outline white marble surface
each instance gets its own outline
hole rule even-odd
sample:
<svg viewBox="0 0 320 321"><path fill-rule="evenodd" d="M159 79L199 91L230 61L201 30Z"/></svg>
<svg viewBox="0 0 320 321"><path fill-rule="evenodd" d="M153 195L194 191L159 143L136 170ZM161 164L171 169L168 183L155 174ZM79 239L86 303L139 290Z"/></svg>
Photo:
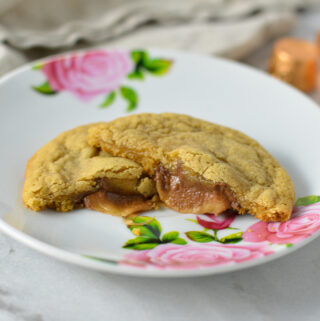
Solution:
<svg viewBox="0 0 320 321"><path fill-rule="evenodd" d="M270 320L311 321L320 320L320 251L320 238L303 248L285 257L258 267L223 275L184 279L148 279L102 274L90 271L60 262L38 253L1 234L0 235L0 321L96 321L108 320L112 321L143 320L161 321L168 320L180 321L197 320L247 320L263 321ZM320 12L304 13L292 34L311 39L320 27ZM270 43L246 59L246 62L259 68L264 68L271 47ZM311 96L320 103L319 91Z"/></svg>

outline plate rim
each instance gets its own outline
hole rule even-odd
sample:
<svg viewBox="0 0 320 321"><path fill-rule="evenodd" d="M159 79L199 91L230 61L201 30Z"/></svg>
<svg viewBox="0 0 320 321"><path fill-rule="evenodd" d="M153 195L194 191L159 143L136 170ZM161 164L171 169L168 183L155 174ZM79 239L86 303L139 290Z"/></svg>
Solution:
<svg viewBox="0 0 320 321"><path fill-rule="evenodd" d="M148 269L115 265L108 263L91 260L80 255L49 244L33 237L15 228L0 218L0 231L32 249L61 261L85 268L102 272L107 272L124 275L146 277L192 277L228 273L245 269L263 264L284 256L304 246L312 241L320 235L320 230L309 237L295 244L291 247L276 252L270 255L262 257L245 262L234 264L202 268L180 270L156 269ZM281 86L305 99L320 112L320 109L317 103L313 101L310 97L291 86L269 75L263 71L238 61L234 61L226 58L170 49L164 49L153 47L146 47L145 50L154 51L166 54L180 56L192 57L196 59L207 60L231 65L241 69L246 72L250 72L262 77L273 81L277 86ZM107 46L94 46L94 47L72 50L61 53L40 58L24 64L7 73L0 78L0 86L9 81L17 75L27 71L31 71L31 67L35 64L50 59L58 59L69 54L81 53L96 50L124 50L124 48L111 47Z"/></svg>

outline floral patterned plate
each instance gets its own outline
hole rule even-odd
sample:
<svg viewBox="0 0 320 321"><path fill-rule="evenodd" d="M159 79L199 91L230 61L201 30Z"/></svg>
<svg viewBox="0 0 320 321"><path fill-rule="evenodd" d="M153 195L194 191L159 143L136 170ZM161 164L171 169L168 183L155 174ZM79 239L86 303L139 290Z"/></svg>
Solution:
<svg viewBox="0 0 320 321"><path fill-rule="evenodd" d="M299 92L262 73L236 63L225 60L169 51L136 49L129 51L101 49L72 53L36 62L19 69L0 80L1 107L0 112L1 153L0 164L0 229L5 233L37 250L62 260L93 269L133 275L150 276L191 276L220 273L237 270L267 262L290 252L309 242L320 233L320 153L317 145L320 135L320 112L315 104ZM237 216L227 214L223 216L182 214L166 209L147 213L135 218L133 224L128 228L120 218L83 209L69 213L57 213L50 211L35 213L24 208L21 199L25 165L35 151L62 131L85 123L110 120L123 115L140 112L168 112L185 113L238 129L257 139L277 158L288 171L295 183L297 198L292 218L286 223L264 223L249 215Z"/></svg>

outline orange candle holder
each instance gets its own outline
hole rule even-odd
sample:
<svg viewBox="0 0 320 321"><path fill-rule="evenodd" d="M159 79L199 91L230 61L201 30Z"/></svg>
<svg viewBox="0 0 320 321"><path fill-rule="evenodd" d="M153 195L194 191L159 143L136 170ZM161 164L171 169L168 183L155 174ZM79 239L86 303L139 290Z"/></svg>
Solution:
<svg viewBox="0 0 320 321"><path fill-rule="evenodd" d="M317 46L306 41L294 38L282 38L275 42L269 62L268 70L270 74L288 83L305 92L310 92L316 88L317 78L317 61L318 57Z"/></svg>

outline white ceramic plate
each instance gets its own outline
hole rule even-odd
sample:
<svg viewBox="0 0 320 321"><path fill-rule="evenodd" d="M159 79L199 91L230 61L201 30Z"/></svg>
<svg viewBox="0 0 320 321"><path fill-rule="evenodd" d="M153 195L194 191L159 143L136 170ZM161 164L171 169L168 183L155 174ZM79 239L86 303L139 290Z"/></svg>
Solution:
<svg viewBox="0 0 320 321"><path fill-rule="evenodd" d="M320 227L320 198L316 196L300 199L291 220L285 223L262 223L250 216L224 217L181 215L168 209L144 214L155 218L146 225L136 227L144 238L143 242L118 218L84 209L62 214L51 211L36 213L24 208L21 198L25 167L28 160L37 149L63 131L85 123L110 120L129 113L150 112L169 112L184 113L241 130L259 141L277 158L290 174L296 188L297 198L313 195L320 195L320 150L317 145L320 137L320 113L317 105L292 88L262 73L236 63L220 59L167 51L154 50L125 52L98 50L69 54L23 67L3 78L0 84L1 107L0 112L1 155L0 164L0 230L34 249L62 260L97 270L144 276L190 276L228 272L263 263L285 254L307 243L318 235Z"/></svg>

